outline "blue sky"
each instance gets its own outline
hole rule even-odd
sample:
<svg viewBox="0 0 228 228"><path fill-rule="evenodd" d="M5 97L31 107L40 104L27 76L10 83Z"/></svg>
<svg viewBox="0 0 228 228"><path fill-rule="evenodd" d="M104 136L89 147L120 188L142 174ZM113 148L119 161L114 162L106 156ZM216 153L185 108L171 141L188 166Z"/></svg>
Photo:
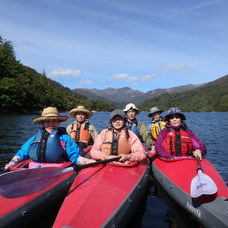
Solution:
<svg viewBox="0 0 228 228"><path fill-rule="evenodd" d="M0 35L13 43L17 58L22 63L41 73L46 72L47 76L71 89L78 88L93 88L104 89L108 87L120 88L127 86L145 92L159 88L167 88L189 84L199 84L211 81L228 74L228 0L222 0L84 0L0 0Z"/></svg>

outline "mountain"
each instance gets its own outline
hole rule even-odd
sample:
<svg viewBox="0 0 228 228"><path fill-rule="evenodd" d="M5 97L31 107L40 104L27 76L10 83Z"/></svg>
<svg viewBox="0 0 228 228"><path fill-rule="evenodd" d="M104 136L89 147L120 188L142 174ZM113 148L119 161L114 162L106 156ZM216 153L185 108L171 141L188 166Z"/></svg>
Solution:
<svg viewBox="0 0 228 228"><path fill-rule="evenodd" d="M97 89L91 89L91 90L83 88L76 88L78 89L73 89L72 91L77 94L79 94L90 99L93 99L98 100L111 102L109 100L104 97L97 95L96 96L95 90Z"/></svg>
<svg viewBox="0 0 228 228"><path fill-rule="evenodd" d="M158 96L167 93L172 93L185 91L194 89L202 86L204 85L183 85L185 86L180 86L167 89L159 89L151 90L145 93L137 90L134 90L128 87L119 88L112 88L110 87L102 90L96 89L87 89L77 88L72 91L76 93L84 96L88 98L113 102L113 103L124 104L131 102L136 103L136 104L144 101L155 96Z"/></svg>
<svg viewBox="0 0 228 228"><path fill-rule="evenodd" d="M139 104L140 109L147 111L153 106L159 106L160 109L166 110L172 107L178 107L184 111L189 111L206 112L217 111L215 112L221 111L228 112L228 74L216 80L208 83L207 83L197 88L191 90L179 92L172 93L168 93L158 96L151 98Z"/></svg>
<svg viewBox="0 0 228 228"><path fill-rule="evenodd" d="M195 85L191 84L187 85L186 85L175 87L170 88L166 89L159 89L151 90L145 93L133 101L136 103L136 104L144 101L148 99L153 97L162 95L167 93L171 93L182 92L195 89L203 86L204 84Z"/></svg>
<svg viewBox="0 0 228 228"><path fill-rule="evenodd" d="M102 89L104 90L94 89L84 89L76 88L78 89L73 89L74 92L82 95L87 97L88 98L92 98L100 100L101 99L107 101L109 101L115 103L127 103L131 102L135 100L139 97L143 95L144 93L137 90L134 90L128 87L118 88L120 89L108 87L110 88Z"/></svg>

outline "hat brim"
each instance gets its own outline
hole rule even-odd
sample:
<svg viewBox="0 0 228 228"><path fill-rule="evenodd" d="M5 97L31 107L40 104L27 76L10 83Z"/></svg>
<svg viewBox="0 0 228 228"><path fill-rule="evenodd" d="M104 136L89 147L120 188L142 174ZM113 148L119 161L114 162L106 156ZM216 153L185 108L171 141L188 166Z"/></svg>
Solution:
<svg viewBox="0 0 228 228"><path fill-rule="evenodd" d="M137 109L133 108L135 109L131 108L129 109L127 110L128 109L123 109L123 112L127 113L130 109L136 110L134 111L136 111L136 115L138 115L140 113L139 109Z"/></svg>
<svg viewBox="0 0 228 228"><path fill-rule="evenodd" d="M148 117L151 117L153 114L158 112L160 114L164 111L162 110L160 111L156 111L148 114Z"/></svg>
<svg viewBox="0 0 228 228"><path fill-rule="evenodd" d="M73 109L69 112L71 117L75 118L77 113L80 112L82 112L86 114L86 117L87 119L91 117L93 114L92 112L86 109L79 109L75 108L77 109Z"/></svg>
<svg viewBox="0 0 228 228"><path fill-rule="evenodd" d="M63 122L67 120L69 117L67 116L49 116L47 117L38 117L33 119L32 122L35 124L44 124L42 123L46 120L54 120L52 119L57 120L60 122Z"/></svg>

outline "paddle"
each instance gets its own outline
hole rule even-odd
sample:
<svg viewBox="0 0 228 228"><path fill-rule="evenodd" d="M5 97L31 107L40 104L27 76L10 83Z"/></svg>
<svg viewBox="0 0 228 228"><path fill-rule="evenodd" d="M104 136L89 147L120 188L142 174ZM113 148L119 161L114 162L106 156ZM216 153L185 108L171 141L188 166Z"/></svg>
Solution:
<svg viewBox="0 0 228 228"><path fill-rule="evenodd" d="M35 193L49 186L59 179L64 175L69 172L78 172L82 169L94 166L101 164L104 164L115 161L118 161L120 157L116 157L111 159L105 160L83 165L75 165L72 167L65 168L57 167L48 167L29 169L18 170L3 174L0 177L0 194L7 198L16 198Z"/></svg>
<svg viewBox="0 0 228 228"><path fill-rule="evenodd" d="M211 195L216 193L217 191L217 187L213 180L207 175L203 173L203 170L201 164L200 159L197 155L196 160L197 158L197 171L198 175L193 178L191 182L190 193L192 198L196 198L201 196L204 195Z"/></svg>

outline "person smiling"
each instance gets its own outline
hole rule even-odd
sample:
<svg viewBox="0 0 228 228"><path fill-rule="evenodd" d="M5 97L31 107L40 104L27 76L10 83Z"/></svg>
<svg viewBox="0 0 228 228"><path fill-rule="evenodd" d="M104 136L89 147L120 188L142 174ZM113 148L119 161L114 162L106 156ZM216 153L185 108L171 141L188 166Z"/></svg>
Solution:
<svg viewBox="0 0 228 228"><path fill-rule="evenodd" d="M165 120L168 122L166 126L160 133L157 138L155 146L156 154L160 157L171 159L177 156L191 156L198 157L202 160L202 156L206 154L206 148L204 144L200 140L186 125L184 121L186 118L180 109L176 107L174 107L168 110L168 114L165 116Z"/></svg>
<svg viewBox="0 0 228 228"><path fill-rule="evenodd" d="M148 129L144 124L136 119L136 114L137 116L140 112L136 105L132 103L128 103L123 110L127 117L127 119L126 126L127 126L129 130L133 131L138 137L142 143L144 143L149 149L153 149L153 144L152 137L149 130Z"/></svg>
<svg viewBox="0 0 228 228"><path fill-rule="evenodd" d="M101 131L96 140L91 150L91 155L93 159L99 160L103 160L112 158L118 156L120 157L119 162L126 164L135 161L141 161L146 157L144 148L138 137L131 131L126 127L126 117L125 113L121 110L117 109L110 114L110 127Z"/></svg>
<svg viewBox="0 0 228 228"><path fill-rule="evenodd" d="M31 158L32 162L30 167L37 165L37 167L41 167L47 163L56 164L56 167L60 163L64 161L71 161L72 163L79 164L77 163L84 164L94 162L94 160L84 158L80 156L80 149L70 136L66 132L65 128L60 127L60 122L66 121L69 117L67 116L59 115L58 111L56 107L48 107L43 109L41 116L33 119L33 123L41 125L36 134L23 144L20 150L17 152L9 163L5 165L5 169L12 167L19 162L23 161L27 159Z"/></svg>
<svg viewBox="0 0 228 228"><path fill-rule="evenodd" d="M73 109L69 112L71 116L72 117L76 119L73 122L67 126L66 130L67 132L73 139L77 144L81 150L85 148L89 145L92 145L98 135L96 128L92 125L90 123L87 119L89 119L94 114L89 110L87 109L83 106L77 106L79 107Z"/></svg>

